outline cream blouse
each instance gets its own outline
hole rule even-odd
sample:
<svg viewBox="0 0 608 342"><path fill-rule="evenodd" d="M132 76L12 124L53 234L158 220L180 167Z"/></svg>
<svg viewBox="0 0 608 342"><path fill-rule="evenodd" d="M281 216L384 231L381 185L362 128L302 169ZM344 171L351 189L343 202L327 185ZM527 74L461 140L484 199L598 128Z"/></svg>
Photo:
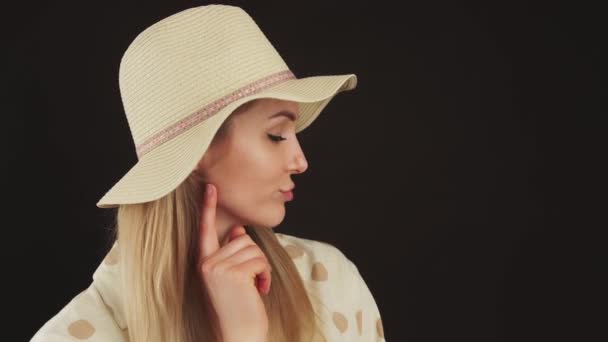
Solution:
<svg viewBox="0 0 608 342"><path fill-rule="evenodd" d="M286 250L296 266L310 296L313 296L319 300L311 300L316 311L323 320L322 331L329 341L355 341L376 342L385 341L380 313L374 298L357 268L338 248L327 243L279 233L274 234ZM31 342L104 341L129 342L122 306L121 295L117 288L120 263L116 242L94 273L91 285L75 297L40 328L32 338Z"/></svg>

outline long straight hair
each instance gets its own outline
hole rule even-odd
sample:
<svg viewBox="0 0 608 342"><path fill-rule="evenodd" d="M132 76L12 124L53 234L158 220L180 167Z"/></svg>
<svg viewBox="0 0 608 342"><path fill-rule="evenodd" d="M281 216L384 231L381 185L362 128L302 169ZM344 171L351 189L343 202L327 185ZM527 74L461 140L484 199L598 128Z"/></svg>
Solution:
<svg viewBox="0 0 608 342"><path fill-rule="evenodd" d="M123 205L117 209L115 232L121 260L121 274L126 322L128 327L128 334L130 342L188 342L221 341L219 322L204 294L204 286L197 267L200 216L205 184L196 171L192 172L188 178L168 195L151 202ZM304 285L295 265L270 228L245 226L246 231L266 255L273 269L271 290L268 295L262 297L269 320L269 341L281 342L286 341L294 342L327 341L320 328L319 316L314 307ZM214 139L221 137L231 123L229 116ZM235 111L232 115L243 111L252 103L248 102Z"/></svg>

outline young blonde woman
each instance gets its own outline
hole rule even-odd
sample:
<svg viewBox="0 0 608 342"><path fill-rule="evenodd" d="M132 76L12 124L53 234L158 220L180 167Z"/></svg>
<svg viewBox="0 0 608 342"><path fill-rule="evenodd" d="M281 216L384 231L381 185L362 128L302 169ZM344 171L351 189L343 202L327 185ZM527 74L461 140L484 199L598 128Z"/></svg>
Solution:
<svg viewBox="0 0 608 342"><path fill-rule="evenodd" d="M180 342L222 341L226 342L385 341L380 313L373 297L356 267L342 252L330 244L273 232L285 215L285 202L292 200L295 184L290 176L304 172L309 165L295 135L311 124L336 93L356 88L356 78L353 74L296 78L250 16L241 8L222 5L209 5L191 8L172 15L150 26L134 39L121 60L119 76L121 95L139 161L96 203L101 208L116 208L116 239L110 251L94 273L92 283L38 330L31 341L85 341Z"/></svg>

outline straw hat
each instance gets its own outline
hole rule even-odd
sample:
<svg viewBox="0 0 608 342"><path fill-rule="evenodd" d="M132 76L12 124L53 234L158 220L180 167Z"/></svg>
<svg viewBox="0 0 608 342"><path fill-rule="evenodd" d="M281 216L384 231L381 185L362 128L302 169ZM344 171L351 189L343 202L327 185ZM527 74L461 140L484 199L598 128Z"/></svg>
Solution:
<svg viewBox="0 0 608 342"><path fill-rule="evenodd" d="M146 202L160 198L172 191L193 171L225 119L241 104L259 98L271 98L299 102L300 115L295 124L297 133L311 124L332 98L339 92L354 89L357 83L356 74L332 75L296 78L278 53L251 17L242 8L225 5L207 5L187 9L160 20L142 31L131 43L122 57L119 70L119 84L122 101L138 158L137 163L96 203L99 208L111 208L119 205Z"/></svg>

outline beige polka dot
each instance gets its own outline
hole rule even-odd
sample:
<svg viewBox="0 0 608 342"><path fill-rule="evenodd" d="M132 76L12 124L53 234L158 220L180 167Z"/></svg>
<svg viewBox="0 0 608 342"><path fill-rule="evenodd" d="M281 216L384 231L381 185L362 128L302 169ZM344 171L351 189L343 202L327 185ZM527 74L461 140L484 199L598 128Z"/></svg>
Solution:
<svg viewBox="0 0 608 342"><path fill-rule="evenodd" d="M376 322L376 326L377 332L380 337L384 337L383 326L380 318L378 318Z"/></svg>
<svg viewBox="0 0 608 342"><path fill-rule="evenodd" d="M114 265L118 263L119 255L118 248L114 246L106 256L104 260L104 263L107 265Z"/></svg>
<svg viewBox="0 0 608 342"><path fill-rule="evenodd" d="M91 323L86 320L79 320L71 323L68 327L68 331L70 335L78 339L87 339L93 335L96 329L91 325Z"/></svg>
<svg viewBox="0 0 608 342"><path fill-rule="evenodd" d="M362 312L360 309L356 314L356 319L358 331L358 333L361 337L362 333Z"/></svg>
<svg viewBox="0 0 608 342"><path fill-rule="evenodd" d="M289 255L292 259L295 259L304 255L304 251L299 247L294 245L289 245L285 246L285 249Z"/></svg>
<svg viewBox="0 0 608 342"><path fill-rule="evenodd" d="M338 312L334 312L333 315L333 321L335 325L341 333L343 333L347 330L348 326L348 322L345 316L342 314Z"/></svg>
<svg viewBox="0 0 608 342"><path fill-rule="evenodd" d="M328 274L327 270L322 263L318 262L317 262L313 264L311 275L311 278L316 281L326 281L328 278Z"/></svg>

